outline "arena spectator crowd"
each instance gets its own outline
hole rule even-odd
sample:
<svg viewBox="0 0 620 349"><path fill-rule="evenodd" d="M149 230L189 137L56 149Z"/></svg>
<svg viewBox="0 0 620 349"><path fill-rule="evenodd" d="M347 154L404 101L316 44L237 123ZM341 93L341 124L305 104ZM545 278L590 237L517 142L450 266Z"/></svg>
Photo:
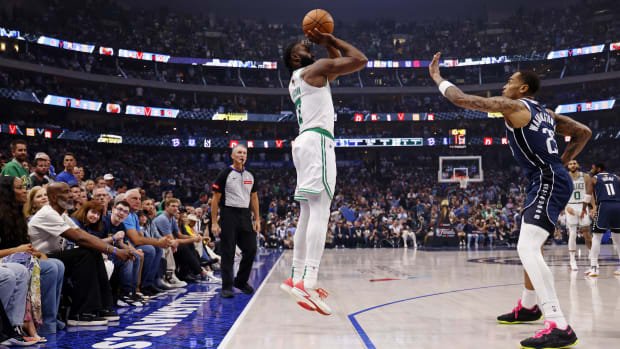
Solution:
<svg viewBox="0 0 620 349"><path fill-rule="evenodd" d="M227 149L197 149L151 148L32 138L25 140L2 134L0 140L0 296L3 345L34 345L68 326L107 326L120 319L118 307L138 307L191 283L222 283L218 276L220 258L219 236L211 231L211 185L219 171L231 162ZM440 229L449 229L458 239L458 249L515 247L527 184L505 146L474 146L464 150L436 147L389 149L339 149L338 177L326 239L327 248L428 248ZM214 15L184 15L149 9L137 9L109 0L73 0L36 0L45 6L14 6L0 13L1 27L83 43L192 57L279 61L284 45L300 36L298 25L222 18ZM363 49L371 59L428 59L439 48L450 58L507 55L537 56L551 50L618 41L616 27L596 10L603 8L617 15L620 2L609 0L585 0L562 9L522 9L500 22L469 20L405 23L384 20L338 24L338 34ZM282 113L292 108L283 96L202 94L121 85L115 86L3 68L0 72L0 90L33 92L38 100L50 94L101 101L215 112ZM3 49L0 56L80 72L188 84L285 87L288 72L210 68L135 61L67 51L20 42L17 49ZM69 117L56 109L40 121L40 108L3 99L19 126L34 122L93 133L109 132L123 135L167 137L205 136L232 139L293 139L297 131L294 123L228 123L152 122L147 130L143 121ZM261 248L291 249L300 210L293 198L295 172L288 149L250 150L248 166L257 174L262 224L256 240ZM546 79L620 70L619 51L554 61L457 68L447 73L454 82L475 84L504 81L509 74L523 67L535 68ZM444 137L451 128L467 127L469 135L498 137L504 132L501 120L455 120L450 123L401 125L336 123L338 137ZM457 111L438 94L335 98L337 112L343 116L358 112L426 112ZM451 184L437 182L437 157L448 152L452 155L483 155L485 178L483 183ZM593 162L604 160L612 171L620 161L613 118L584 120L601 137L590 144L579 160L585 172ZM357 86L400 87L429 85L424 69L369 70L337 83L336 87ZM619 91L613 80L547 88L539 98L549 105L618 97ZM566 239L561 228L552 240L562 244ZM537 18L553 18L548 27L540 25Z"/></svg>

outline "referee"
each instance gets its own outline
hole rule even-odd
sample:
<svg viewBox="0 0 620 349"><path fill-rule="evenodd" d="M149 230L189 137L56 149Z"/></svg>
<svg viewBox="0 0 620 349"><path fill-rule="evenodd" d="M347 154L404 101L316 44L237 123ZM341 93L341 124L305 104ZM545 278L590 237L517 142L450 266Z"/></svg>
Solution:
<svg viewBox="0 0 620 349"><path fill-rule="evenodd" d="M256 233L260 231L259 203L255 178L252 173L245 169L244 165L247 158L247 148L243 145L238 145L233 148L231 156L233 164L218 175L212 187L214 193L211 204L212 233L220 235L222 285L221 296L225 298L232 298L234 294L232 288L233 286L246 294L251 294L255 291L248 281L257 249L256 242ZM237 275L233 280L233 267L236 245L242 250L242 257ZM217 219L219 207L221 206L221 229ZM253 223L250 211L254 217Z"/></svg>

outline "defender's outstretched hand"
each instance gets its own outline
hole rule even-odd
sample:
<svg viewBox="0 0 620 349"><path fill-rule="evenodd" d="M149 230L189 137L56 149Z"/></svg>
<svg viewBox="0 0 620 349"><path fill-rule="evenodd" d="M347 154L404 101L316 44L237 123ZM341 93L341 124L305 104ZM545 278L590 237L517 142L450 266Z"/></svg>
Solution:
<svg viewBox="0 0 620 349"><path fill-rule="evenodd" d="M436 82L434 83L439 84L443 79L440 74L439 67L439 60L441 56L441 52L437 52L433 57L433 58L430 65L429 66L429 71L431 78Z"/></svg>

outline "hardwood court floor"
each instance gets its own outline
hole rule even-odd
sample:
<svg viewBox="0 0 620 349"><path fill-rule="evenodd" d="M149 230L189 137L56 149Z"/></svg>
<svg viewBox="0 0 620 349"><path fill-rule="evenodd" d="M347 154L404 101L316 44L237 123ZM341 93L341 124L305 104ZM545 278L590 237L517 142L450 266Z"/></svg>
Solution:
<svg viewBox="0 0 620 349"><path fill-rule="evenodd" d="M479 349L484 348L519 348L519 341L530 336L543 327L543 321L534 324L509 326L496 324L495 317L513 308L521 294L522 270L515 250L469 251L446 251L438 252L395 249L346 249L325 251L320 272L320 286L330 291L329 302L334 312L330 317L303 310L278 288L280 282L287 277L292 257L292 251L286 251L251 302L224 339L221 348L431 348ZM579 272L569 272L566 246L546 248L545 255L553 270L557 289L563 310L581 341L577 348L599 349L616 348L620 342L620 277L613 277L613 271L619 267L617 256L613 255L611 246L605 245L601 254L601 275L596 279L585 278L583 274L589 264L584 246L580 246Z"/></svg>

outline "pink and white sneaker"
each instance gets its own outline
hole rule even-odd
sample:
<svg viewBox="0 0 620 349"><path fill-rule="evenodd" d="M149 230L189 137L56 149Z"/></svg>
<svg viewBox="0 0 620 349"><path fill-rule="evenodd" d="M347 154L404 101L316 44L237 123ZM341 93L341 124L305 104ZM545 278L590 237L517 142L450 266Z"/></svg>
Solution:
<svg viewBox="0 0 620 349"><path fill-rule="evenodd" d="M298 305L305 309L310 310L315 310L319 313L323 315L331 315L332 310L329 306L325 301L328 296L328 292L321 288L307 289L304 286L304 282L302 280L295 284L291 291L291 295L297 300Z"/></svg>

